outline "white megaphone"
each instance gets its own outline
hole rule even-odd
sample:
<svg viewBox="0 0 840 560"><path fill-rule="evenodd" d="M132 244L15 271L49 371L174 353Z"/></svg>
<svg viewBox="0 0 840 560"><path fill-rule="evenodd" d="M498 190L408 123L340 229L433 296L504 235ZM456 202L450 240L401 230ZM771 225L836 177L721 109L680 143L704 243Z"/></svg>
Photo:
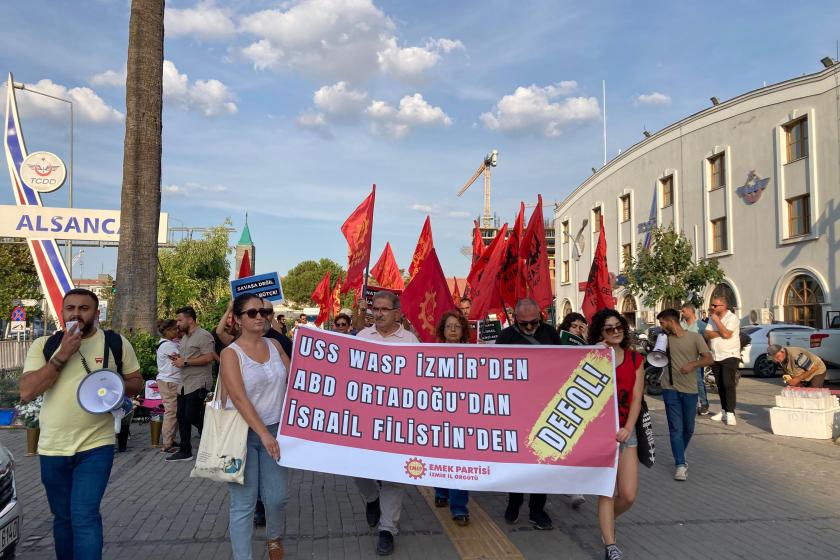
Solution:
<svg viewBox="0 0 840 560"><path fill-rule="evenodd" d="M100 369L92 372L83 379L77 390L77 399L82 409L92 414L99 414L112 413L115 418L115 431L119 433L123 416L127 413L124 406L125 396L125 386L122 376L118 373L108 369Z"/></svg>
<svg viewBox="0 0 840 560"><path fill-rule="evenodd" d="M668 335L665 333L661 333L657 337L654 349L648 353L646 359L649 364L655 367L662 368L668 365L667 349L668 339Z"/></svg>

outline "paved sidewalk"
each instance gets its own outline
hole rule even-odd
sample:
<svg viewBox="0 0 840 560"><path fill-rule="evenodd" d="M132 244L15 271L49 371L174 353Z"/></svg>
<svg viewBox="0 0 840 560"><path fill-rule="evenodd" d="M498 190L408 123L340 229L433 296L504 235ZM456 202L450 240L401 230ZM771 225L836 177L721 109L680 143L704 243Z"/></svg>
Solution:
<svg viewBox="0 0 840 560"><path fill-rule="evenodd" d="M831 442L779 437L770 434L768 409L781 381L743 378L739 387L738 426L728 427L704 417L699 422L688 453L690 466L688 482L675 483L662 401L648 397L657 433L657 466L641 470L639 499L631 511L618 520L618 540L628 558L669 559L801 558L806 559L836 558L840 549L840 448ZM224 485L188 477L192 462L165 464L161 453L148 447L148 427L134 424L128 453L118 454L103 506L106 542L105 558L229 559L227 490ZM297 471L291 480L285 540L288 559L343 559L374 558L375 536L365 523L364 506L352 480L339 476ZM506 496L498 493L475 493L470 497L478 502L526 558L602 559L594 496L578 511L571 510L564 496L550 496L548 507L557 528L551 532L534 531L528 523L526 506L517 525L507 526L502 517ZM0 431L0 439L17 457L18 492L25 508L19 559L52 558L51 518L40 481L37 457L24 457L25 435L24 430ZM421 494L414 488L408 488L394 560L458 559L459 555ZM262 529L255 531L255 558L267 558Z"/></svg>

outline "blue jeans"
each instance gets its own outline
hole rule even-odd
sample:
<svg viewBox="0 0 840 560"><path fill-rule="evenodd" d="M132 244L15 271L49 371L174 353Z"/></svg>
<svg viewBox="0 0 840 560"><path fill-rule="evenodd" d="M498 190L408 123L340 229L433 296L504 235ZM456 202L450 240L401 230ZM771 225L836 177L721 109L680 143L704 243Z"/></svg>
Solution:
<svg viewBox="0 0 840 560"><path fill-rule="evenodd" d="M282 537L283 523L283 514L288 496L288 470L275 462L265 449L256 433L249 429L247 439L247 456L245 466L244 484L228 483L230 501L229 530L234 560L252 560L253 517L258 495L266 508L266 539L278 539ZM278 424L267 426L270 433L276 437Z"/></svg>
<svg viewBox="0 0 840 560"><path fill-rule="evenodd" d="M662 393L669 429L670 443L676 466L686 465L685 451L694 432L698 395L680 392L672 389L665 389Z"/></svg>
<svg viewBox="0 0 840 560"><path fill-rule="evenodd" d="M107 486L114 459L114 445L106 445L68 456L40 456L41 479L46 491L48 501L53 517L53 528L54 544L57 560L98 560L102 558L103 532L100 504Z"/></svg>
<svg viewBox="0 0 840 560"><path fill-rule="evenodd" d="M440 488L435 487L435 498L447 498L449 502L450 512L453 517L462 515L469 517L469 512L467 506L469 495L468 491L452 489Z"/></svg>
<svg viewBox="0 0 840 560"><path fill-rule="evenodd" d="M704 368L698 368L697 371L698 398L698 404L708 406L709 402L707 394L707 391L704 380Z"/></svg>

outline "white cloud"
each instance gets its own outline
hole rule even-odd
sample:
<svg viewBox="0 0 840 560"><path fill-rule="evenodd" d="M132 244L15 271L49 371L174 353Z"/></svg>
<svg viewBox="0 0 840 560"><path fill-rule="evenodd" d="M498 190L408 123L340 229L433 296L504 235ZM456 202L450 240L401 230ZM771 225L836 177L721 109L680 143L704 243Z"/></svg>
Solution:
<svg viewBox="0 0 840 560"><path fill-rule="evenodd" d="M50 119L65 120L69 119L69 105L34 93L36 91L56 97L72 101L73 105L74 118L77 123L112 124L122 122L124 114L106 103L95 91L87 87L77 87L69 88L55 83L48 79L43 79L34 84L25 84L26 89L32 89L34 92L16 91L16 97L20 111L25 114ZM6 91L6 86L2 85L2 94L5 99Z"/></svg>
<svg viewBox="0 0 840 560"><path fill-rule="evenodd" d="M200 39L209 40L215 40L229 38L236 33L235 23L227 12L216 7L213 2L201 2L193 8L182 9L172 8L165 8L164 23L167 37L188 36L194 36Z"/></svg>
<svg viewBox="0 0 840 560"><path fill-rule="evenodd" d="M92 85L116 87L124 87L126 83L127 70L124 68L120 73L113 70L109 70L93 76L90 81Z"/></svg>
<svg viewBox="0 0 840 560"><path fill-rule="evenodd" d="M634 105L639 106L667 106L671 104L671 97L659 92L652 92L648 94L642 94L634 98Z"/></svg>
<svg viewBox="0 0 840 560"><path fill-rule="evenodd" d="M315 133L325 139L333 139L333 134L325 115L319 112L306 112L299 115L295 120L295 124L298 128Z"/></svg>
<svg viewBox="0 0 840 560"><path fill-rule="evenodd" d="M372 121L375 132L386 134L395 138L403 137L419 126L434 126L438 125L449 126L454 121L439 107L431 106L419 93L401 98L398 109L383 101L374 100L365 111Z"/></svg>
<svg viewBox="0 0 840 560"><path fill-rule="evenodd" d="M303 0L288 8L263 10L240 18L240 30L257 38L253 43L237 51L240 56L254 64L255 69L279 70L287 68L334 80L360 81L380 71L402 78L414 79L439 62L441 54L464 48L460 41L445 38L429 40L424 47L398 45L394 22L369 0Z"/></svg>
<svg viewBox="0 0 840 560"><path fill-rule="evenodd" d="M447 213L447 216L453 218L464 218L468 217L472 215L470 212L464 211L451 211Z"/></svg>
<svg viewBox="0 0 840 560"><path fill-rule="evenodd" d="M366 92L348 89L348 83L341 81L333 85L320 87L313 95L313 102L319 109L331 115L336 118L353 119L357 118L363 111L367 102L368 95Z"/></svg>
<svg viewBox="0 0 840 560"><path fill-rule="evenodd" d="M164 60L162 77L164 102L183 110L198 110L206 116L211 117L225 114L230 115L237 113L238 108L235 102L236 97L224 83L215 79L197 80L191 84L188 75L180 72L172 61ZM95 84L125 87L126 69L120 73L112 70L108 70L92 77L91 82Z"/></svg>
<svg viewBox="0 0 840 560"><path fill-rule="evenodd" d="M412 210L424 213L430 214L435 213L433 206L415 203L408 207Z"/></svg>
<svg viewBox="0 0 840 560"><path fill-rule="evenodd" d="M542 87L534 85L526 87L519 86L513 94L504 96L497 104L492 112L483 113L480 118L486 128L509 133L534 134L549 137L559 136L564 128L575 122L599 119L600 115L600 108L596 97L568 97L552 102L557 98L577 90L577 84L573 80Z"/></svg>
<svg viewBox="0 0 840 560"><path fill-rule="evenodd" d="M227 191L227 187L220 185L204 185L193 182L188 182L182 185L172 184L162 186L162 193L175 196L187 196L206 195L215 193L219 193Z"/></svg>

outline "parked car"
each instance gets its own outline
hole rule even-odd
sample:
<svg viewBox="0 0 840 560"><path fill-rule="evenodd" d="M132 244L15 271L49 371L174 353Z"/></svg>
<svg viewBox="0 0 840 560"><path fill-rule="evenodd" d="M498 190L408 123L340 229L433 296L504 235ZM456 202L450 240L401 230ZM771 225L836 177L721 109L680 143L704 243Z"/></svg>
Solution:
<svg viewBox="0 0 840 560"><path fill-rule="evenodd" d="M771 377L777 374L778 366L774 361L768 359L766 354L771 332L783 341L791 334L808 335L816 329L801 325L782 323L770 323L772 324L754 325L741 327L741 332L749 336L751 340L750 344L744 346L741 350L741 362L740 369L752 370L756 377ZM787 345L784 342L778 343Z"/></svg>
<svg viewBox="0 0 840 560"><path fill-rule="evenodd" d="M15 469L14 459L10 451L0 443L0 560L11 560L15 558L16 548L20 535L22 512L16 492Z"/></svg>

